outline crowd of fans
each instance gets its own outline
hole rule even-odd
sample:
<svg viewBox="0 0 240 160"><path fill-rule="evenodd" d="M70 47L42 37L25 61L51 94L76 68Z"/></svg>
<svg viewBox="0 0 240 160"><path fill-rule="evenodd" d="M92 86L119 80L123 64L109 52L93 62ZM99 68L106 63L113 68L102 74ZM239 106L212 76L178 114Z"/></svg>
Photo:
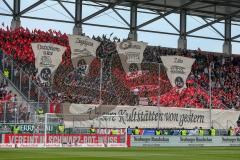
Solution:
<svg viewBox="0 0 240 160"><path fill-rule="evenodd" d="M27 122L29 119L29 112L26 105L23 104L25 103L19 102L18 101L17 94L13 93L8 86L8 82L7 84L5 80L2 80L0 84L0 122L3 123L12 123L23 122Z"/></svg>
<svg viewBox="0 0 240 160"><path fill-rule="evenodd" d="M60 32L50 30L46 32L37 29L30 31L29 29L19 28L13 31L6 29L0 29L0 49L9 56L15 60L16 64L22 67L24 71L31 75L38 84L43 87L35 76L36 72L34 65L34 55L31 46L31 42L48 42L58 44L67 47L67 49L63 56L63 60L54 75L53 81L51 83L51 90L47 92L53 101L64 102L93 104L98 103L113 105L134 105L140 103L136 103L136 97L146 97L148 105L157 105L175 107L209 108L211 101L213 108L228 109L240 109L240 57L232 55L230 56L218 53L209 53L199 50L187 50L148 46L144 52L144 58L141 66L142 72L138 72L129 75L124 72L122 65L115 46L115 41L120 41L117 38L111 39L105 36L92 38L102 43L96 53L97 57L90 66L89 75L80 76L78 71L74 70L70 57L71 53L67 35ZM162 64L159 71L158 63L162 63L160 56L165 55L176 55L195 58L196 60L193 66L187 82L187 88L180 92L176 88L172 88ZM210 96L209 94L210 86L212 91ZM211 77L211 86L209 83Z"/></svg>

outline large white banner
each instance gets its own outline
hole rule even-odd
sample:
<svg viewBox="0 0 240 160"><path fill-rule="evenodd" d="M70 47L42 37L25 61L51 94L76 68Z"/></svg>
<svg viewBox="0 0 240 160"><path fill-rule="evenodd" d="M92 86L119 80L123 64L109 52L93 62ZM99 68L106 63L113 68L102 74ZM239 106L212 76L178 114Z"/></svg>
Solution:
<svg viewBox="0 0 240 160"><path fill-rule="evenodd" d="M88 127L92 124L97 126L101 125L101 127L112 128L116 127L119 128L125 128L129 126L133 128L137 126L141 128L154 128L158 127L163 128L183 128L191 129L196 126L206 128L210 128L210 113L208 109L202 109L180 108L172 108L149 106L113 106L101 105L71 104L63 104L63 113L67 115L75 115L73 123L73 116L65 116L64 118L66 126ZM212 122L214 127L220 129L224 128L228 128L230 123L232 125L236 123L240 114L240 111L222 110L212 110L211 113ZM102 116L104 115L111 115L109 116Z"/></svg>
<svg viewBox="0 0 240 160"><path fill-rule="evenodd" d="M147 45L147 43L134 41L122 41L124 42L116 43L116 48L118 53L121 60L122 65L125 72L127 73L131 72L135 72L141 70L141 65L143 58L143 54L145 49Z"/></svg>
<svg viewBox="0 0 240 160"><path fill-rule="evenodd" d="M84 36L76 35L68 35L69 43L71 50L71 57L74 68L80 70L82 74L82 75L86 75L89 71L89 67L92 62L96 57L96 51L100 44L100 42L94 40Z"/></svg>
<svg viewBox="0 0 240 160"><path fill-rule="evenodd" d="M184 57L180 56L161 56L161 59L167 71L167 74L172 86L174 87L178 87L178 89L181 89L186 88L186 81L191 71L193 63L195 62L195 59L191 58Z"/></svg>
<svg viewBox="0 0 240 160"><path fill-rule="evenodd" d="M49 81L52 75L62 61L62 56L66 49L66 47L55 44L49 43L33 43L31 44L35 57L35 66L38 70L37 76L41 77L40 78L41 82L45 82Z"/></svg>

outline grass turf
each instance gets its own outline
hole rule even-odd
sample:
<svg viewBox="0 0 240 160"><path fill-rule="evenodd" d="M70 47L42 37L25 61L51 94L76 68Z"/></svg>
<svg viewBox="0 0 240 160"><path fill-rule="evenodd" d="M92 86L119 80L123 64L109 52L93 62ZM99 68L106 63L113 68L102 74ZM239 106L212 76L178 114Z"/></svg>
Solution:
<svg viewBox="0 0 240 160"><path fill-rule="evenodd" d="M88 148L72 148L50 149L0 149L0 160L81 160L141 160L240 160L240 147L199 147L177 148L175 147L167 148L162 148L102 148L98 149Z"/></svg>

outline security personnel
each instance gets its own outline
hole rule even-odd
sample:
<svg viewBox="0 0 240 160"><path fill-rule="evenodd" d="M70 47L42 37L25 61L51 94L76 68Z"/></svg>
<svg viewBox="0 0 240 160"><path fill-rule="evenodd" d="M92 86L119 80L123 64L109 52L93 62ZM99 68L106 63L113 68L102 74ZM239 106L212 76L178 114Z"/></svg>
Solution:
<svg viewBox="0 0 240 160"><path fill-rule="evenodd" d="M132 132L133 135L140 135L140 131L138 127L136 126L134 130Z"/></svg>
<svg viewBox="0 0 240 160"><path fill-rule="evenodd" d="M204 129L203 131L202 127L200 127L198 132L198 136L204 136Z"/></svg>
<svg viewBox="0 0 240 160"><path fill-rule="evenodd" d="M130 126L128 126L127 131L127 135L131 135L132 133L132 128L131 130Z"/></svg>
<svg viewBox="0 0 240 160"><path fill-rule="evenodd" d="M228 130L228 136L233 136L234 135L234 131L232 127L230 126Z"/></svg>
<svg viewBox="0 0 240 160"><path fill-rule="evenodd" d="M183 128L182 129L180 132L180 135L183 136L187 136L187 130Z"/></svg>
<svg viewBox="0 0 240 160"><path fill-rule="evenodd" d="M9 71L6 67L3 72L3 74L6 78L10 78L9 77L10 72Z"/></svg>
<svg viewBox="0 0 240 160"><path fill-rule="evenodd" d="M16 125L13 127L13 134L18 134L20 131L20 127Z"/></svg>
<svg viewBox="0 0 240 160"><path fill-rule="evenodd" d="M61 123L58 127L58 132L62 134L65 132L65 126L62 124Z"/></svg>
<svg viewBox="0 0 240 160"><path fill-rule="evenodd" d="M118 135L119 134L119 130L115 128L114 127L111 131L111 135Z"/></svg>
<svg viewBox="0 0 240 160"><path fill-rule="evenodd" d="M216 136L216 129L215 131L214 127L211 127L210 131L209 129L209 135L212 136Z"/></svg>
<svg viewBox="0 0 240 160"><path fill-rule="evenodd" d="M90 131L90 134L96 134L96 130L93 126L92 124L91 127L89 131Z"/></svg>
<svg viewBox="0 0 240 160"><path fill-rule="evenodd" d="M169 131L167 130L163 130L163 135L167 135L165 136L169 135Z"/></svg>
<svg viewBox="0 0 240 160"><path fill-rule="evenodd" d="M37 115L43 115L44 113L44 112L42 108L38 108L37 111Z"/></svg>
<svg viewBox="0 0 240 160"><path fill-rule="evenodd" d="M155 135L161 135L161 131L158 127L155 131Z"/></svg>

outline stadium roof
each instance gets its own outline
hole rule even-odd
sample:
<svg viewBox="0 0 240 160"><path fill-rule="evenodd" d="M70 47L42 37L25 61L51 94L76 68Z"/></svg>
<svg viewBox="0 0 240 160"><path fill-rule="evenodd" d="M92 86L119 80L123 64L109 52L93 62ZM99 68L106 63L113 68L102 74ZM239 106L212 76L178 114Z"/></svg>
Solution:
<svg viewBox="0 0 240 160"><path fill-rule="evenodd" d="M224 16L230 16L235 20L239 21L240 19L240 1L238 0L124 0L120 5L126 6L130 6L133 1L137 3L139 8L151 10L156 11L171 11L172 13L177 12L182 9L185 9L189 15L194 15L207 17L212 18L218 18ZM113 0L87 0L90 1L94 2L111 3L119 3L119 1Z"/></svg>
<svg viewBox="0 0 240 160"><path fill-rule="evenodd" d="M181 48L187 48L185 44L186 37L200 38L205 39L221 41L224 41L224 53L231 53L231 42L235 42L240 43L240 36L239 32L233 33L232 28L240 27L240 0L35 0L29 5L22 7L20 6L26 1L20 0L3 0L1 4L5 5L5 8L9 10L9 12L0 12L0 15L13 17L14 23L11 23L18 25L21 18L49 21L74 24L76 31L80 33L83 25L124 30L129 30L129 37L133 39L137 39L137 32L143 32L163 34L177 36L179 36L178 47ZM111 24L102 22L92 20L109 10L112 10L112 13L121 21L121 25L113 23ZM44 8L49 7L57 12L64 12L57 17L50 13L47 17L41 14L28 14L35 10L41 10L40 5ZM162 19L168 23L173 30L160 30L157 28L153 30L148 25L153 24L161 19ZM195 26L189 30L187 20L187 15L200 17L201 21L201 26ZM206 33L196 34L199 30L200 30L210 27L218 36L212 36ZM87 11L82 8L85 7L91 6L97 10L88 15L82 13ZM138 12L149 14L154 14L154 16L150 16L142 22L137 21L141 19L142 14L138 14ZM176 18L176 22L171 22L168 16L176 13L180 15ZM55 9L49 5L45 5L49 2L50 5L54 1L62 11ZM127 17L120 13L121 9L128 12ZM219 28L214 24L220 24L225 26ZM180 24L179 26L177 21L179 18ZM13 2L13 7L9 4ZM71 4L71 8L69 8L69 4ZM67 19L65 15L67 15Z"/></svg>

